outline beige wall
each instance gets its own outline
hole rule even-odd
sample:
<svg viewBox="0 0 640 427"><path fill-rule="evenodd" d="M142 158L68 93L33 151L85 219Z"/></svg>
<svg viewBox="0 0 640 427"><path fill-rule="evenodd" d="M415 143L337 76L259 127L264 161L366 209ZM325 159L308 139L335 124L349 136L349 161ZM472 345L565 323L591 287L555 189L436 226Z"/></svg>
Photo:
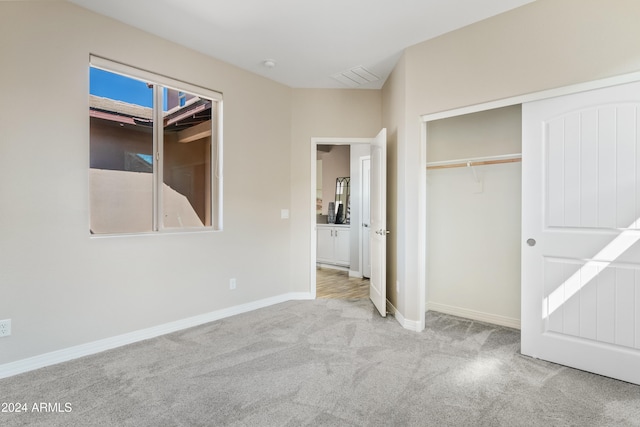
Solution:
<svg viewBox="0 0 640 427"><path fill-rule="evenodd" d="M633 0L540 0L412 47L407 49L410 107L421 115L489 101L568 85L640 70L640 49L637 41L640 29L637 24L640 17L640 2Z"/></svg>
<svg viewBox="0 0 640 427"><path fill-rule="evenodd" d="M400 284L399 270L404 272L404 268L399 266L404 258L398 252L401 248L398 244L401 232L398 221L400 200L404 200L404 193L393 189L398 189L400 180L402 179L398 153L399 142L404 140L406 110L406 55L403 55L387 80L382 90L382 110L383 122L382 126L387 128L387 228L390 232L387 238L387 300L402 313L405 308L405 303L398 294L396 285L398 281L398 288L404 289L403 296L407 291ZM415 294L408 297L415 298Z"/></svg>
<svg viewBox="0 0 640 427"><path fill-rule="evenodd" d="M427 156L428 162L432 162L466 158L512 154L521 152L521 134L522 130L521 115L521 104L474 113L429 122L427 126L428 141L427 150Z"/></svg>
<svg viewBox="0 0 640 427"><path fill-rule="evenodd" d="M0 289L0 318L12 318L12 336L0 340L0 364L134 331L290 292L290 221L280 219L280 210L291 205L291 89L64 2L0 2L0 58L0 88L5 102L0 103L0 192L3 206L0 227ZM224 231L218 232L112 237L92 237L89 233L89 172L88 61L91 53L224 93ZM229 291L229 278L237 277L237 290Z"/></svg>
<svg viewBox="0 0 640 427"><path fill-rule="evenodd" d="M340 90L294 89L292 107L291 156L291 234L296 237L291 240L291 278L292 290L299 292L308 292L311 286L310 273L315 267L315 259L311 260L311 209L314 205L311 184L311 138L318 137L336 138L343 137L348 138L373 137L379 132L381 125L381 92L377 90Z"/></svg>

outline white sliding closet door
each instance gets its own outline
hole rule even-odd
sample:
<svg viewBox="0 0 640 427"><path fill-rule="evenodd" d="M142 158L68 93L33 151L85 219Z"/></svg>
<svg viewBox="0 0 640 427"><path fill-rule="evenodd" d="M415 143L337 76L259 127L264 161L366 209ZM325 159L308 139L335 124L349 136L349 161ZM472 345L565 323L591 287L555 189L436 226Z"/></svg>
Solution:
<svg viewBox="0 0 640 427"><path fill-rule="evenodd" d="M523 180L522 313L522 353L539 358L635 383L640 383L640 82L523 104Z"/></svg>

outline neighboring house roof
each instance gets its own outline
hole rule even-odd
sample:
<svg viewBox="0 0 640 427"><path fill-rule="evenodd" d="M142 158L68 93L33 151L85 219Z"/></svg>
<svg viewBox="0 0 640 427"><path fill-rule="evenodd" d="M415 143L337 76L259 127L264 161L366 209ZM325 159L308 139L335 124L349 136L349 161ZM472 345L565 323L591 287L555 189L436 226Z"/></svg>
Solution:
<svg viewBox="0 0 640 427"><path fill-rule="evenodd" d="M153 115L153 109L148 107L141 106L98 96L90 95L89 106L91 110L98 110L120 114L125 116L134 117L150 120Z"/></svg>
<svg viewBox="0 0 640 427"><path fill-rule="evenodd" d="M113 121L124 124L144 126L151 126L153 119L153 109L148 107L141 106L98 96L90 95L89 102L90 116L95 118ZM164 127L172 126L166 130L179 131L211 119L211 114L212 102L198 97L195 97L188 100L184 106L176 107L166 112L164 118Z"/></svg>

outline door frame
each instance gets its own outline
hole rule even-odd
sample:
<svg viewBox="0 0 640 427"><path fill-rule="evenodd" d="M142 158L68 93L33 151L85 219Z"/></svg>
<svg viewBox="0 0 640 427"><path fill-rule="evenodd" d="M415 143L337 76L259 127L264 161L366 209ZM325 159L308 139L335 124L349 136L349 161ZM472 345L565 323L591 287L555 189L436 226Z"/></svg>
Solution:
<svg viewBox="0 0 640 427"><path fill-rule="evenodd" d="M460 116L473 113L546 99L618 85L640 81L640 71L601 79L520 95L454 109L424 115L420 116L421 128L421 144L424 149L424 157L421 161L427 162L426 155L426 150L428 142L427 126L428 122L436 120ZM422 298L425 310L427 306L428 284L428 274L426 274L421 284L418 297ZM424 266L426 266L429 248L428 231L425 226L425 233L420 233L419 239L424 239L420 244L425 250ZM425 191L420 191L420 204L428 207L429 199L428 190L425 185ZM426 215L422 220L426 222Z"/></svg>
<svg viewBox="0 0 640 427"><path fill-rule="evenodd" d="M329 137L311 137L311 154L310 158L311 170L311 183L309 195L311 195L310 212L310 288L310 295L312 299L316 299L316 283L317 279L316 274L316 247L317 243L316 226L316 197L317 145L341 145L364 144L370 144L373 138L351 138ZM363 261L360 256L360 263ZM358 271L362 271L361 266Z"/></svg>

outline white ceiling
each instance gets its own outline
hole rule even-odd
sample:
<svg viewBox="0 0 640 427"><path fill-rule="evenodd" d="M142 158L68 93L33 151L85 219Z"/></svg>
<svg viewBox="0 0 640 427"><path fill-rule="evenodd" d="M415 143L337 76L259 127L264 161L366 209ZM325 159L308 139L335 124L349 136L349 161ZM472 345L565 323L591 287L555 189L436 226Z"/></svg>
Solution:
<svg viewBox="0 0 640 427"><path fill-rule="evenodd" d="M363 84L361 88L380 88L398 60L403 50L412 45L531 2L535 0L107 0L68 0L76 4L237 66L294 88L343 88L348 86L333 78L335 74L361 66L379 77L380 81ZM272 69L264 66L265 59L273 59L276 64Z"/></svg>

